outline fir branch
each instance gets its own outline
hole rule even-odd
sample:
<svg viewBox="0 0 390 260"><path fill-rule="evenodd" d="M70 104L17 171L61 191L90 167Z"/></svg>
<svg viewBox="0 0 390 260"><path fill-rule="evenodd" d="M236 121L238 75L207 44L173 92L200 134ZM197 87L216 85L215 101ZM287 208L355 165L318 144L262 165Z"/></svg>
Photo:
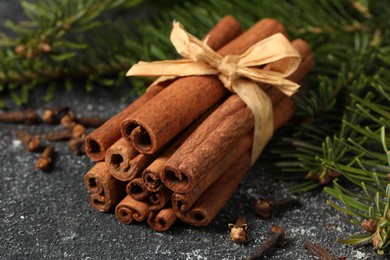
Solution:
<svg viewBox="0 0 390 260"><path fill-rule="evenodd" d="M358 192L353 192L337 183L325 190L341 203L327 202L333 207L353 217L352 223L359 224L366 218L376 223L374 232L352 236L343 242L356 243L372 240L379 253L389 247L389 193L388 176L390 164L389 142L390 44L390 2L385 0L368 1L356 0L296 0L279 2L242 0L243 1L204 0L197 3L179 2L145 18L131 19L125 18L105 19L108 12L121 8L125 9L140 2L136 0L103 0L61 1L39 0L35 3L24 2L24 11L31 21L18 23L8 22L7 25L18 37L0 36L0 94L8 93L17 104L27 103L30 90L45 83L49 85L47 98L54 94L56 87L61 86L72 89L74 77L82 79L89 91L96 85L112 85L121 84L125 81L124 72L131 64L139 60L175 59L176 55L168 39L172 19L176 19L182 22L188 30L200 37L225 14L232 14L247 28L262 17L274 17L284 24L291 38L302 37L311 44L317 64L316 69L306 78L310 90L305 97L296 97L298 119L291 126L291 138L278 139L273 143L274 151L283 161L278 163L284 170L307 179L295 191L312 189L342 178L356 185ZM56 80L63 80L65 84L55 85ZM141 86L142 82L136 81L132 86Z"/></svg>

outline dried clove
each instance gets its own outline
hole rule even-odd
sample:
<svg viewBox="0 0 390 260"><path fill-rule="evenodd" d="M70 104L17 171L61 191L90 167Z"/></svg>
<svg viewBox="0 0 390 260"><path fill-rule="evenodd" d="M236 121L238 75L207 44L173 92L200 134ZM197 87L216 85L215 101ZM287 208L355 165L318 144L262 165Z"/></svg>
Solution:
<svg viewBox="0 0 390 260"><path fill-rule="evenodd" d="M250 255L248 259L251 260L259 259L269 250L275 246L280 245L278 246L283 246L285 241L285 231L282 227L278 226L275 226L271 227L271 234L267 239L255 252Z"/></svg>
<svg viewBox="0 0 390 260"><path fill-rule="evenodd" d="M60 120L61 124L64 128L71 128L75 126L76 124L76 118L75 114L71 111L69 109L66 114L62 116Z"/></svg>
<svg viewBox="0 0 390 260"><path fill-rule="evenodd" d="M38 136L34 136L25 131L20 130L16 130L14 133L16 138L17 139L21 141L25 146L27 150L31 152L36 151L40 148L40 137Z"/></svg>
<svg viewBox="0 0 390 260"><path fill-rule="evenodd" d="M105 123L107 120L108 119L97 117L81 117L77 119L77 122L85 126L86 127L98 127Z"/></svg>
<svg viewBox="0 0 390 260"><path fill-rule="evenodd" d="M242 215L238 216L237 220L235 224L229 223L228 226L230 229L230 240L237 242L244 243L248 242L247 231L247 225L245 216L240 216Z"/></svg>
<svg viewBox="0 0 390 260"><path fill-rule="evenodd" d="M276 210L299 204L299 200L295 198L287 198L279 200L273 201L271 201L261 198L257 200L256 199L254 210L255 214L259 216L264 219L269 219Z"/></svg>
<svg viewBox="0 0 390 260"><path fill-rule="evenodd" d="M52 164L54 155L54 146L52 145L50 145L46 147L39 158L35 166L36 169L44 171L50 171L51 169Z"/></svg>
<svg viewBox="0 0 390 260"><path fill-rule="evenodd" d="M86 136L81 136L83 137L73 137L73 138L69 140L68 145L69 147L72 151L74 155L78 155L85 154L85 145L84 138Z"/></svg>
<svg viewBox="0 0 390 260"><path fill-rule="evenodd" d="M69 107L63 107L55 109L49 107L45 107L42 117L43 121L49 124L59 124L62 117L63 116L69 111Z"/></svg>
<svg viewBox="0 0 390 260"><path fill-rule="evenodd" d="M40 118L36 112L31 109L28 109L24 111L17 111L5 112L1 114L0 115L0 122L7 123L18 123L35 124L40 122Z"/></svg>
<svg viewBox="0 0 390 260"><path fill-rule="evenodd" d="M43 135L44 138L49 141L55 141L68 140L74 137L77 138L81 138L85 133L85 128L84 126L80 124L76 124L71 128L59 131L54 132L50 132Z"/></svg>
<svg viewBox="0 0 390 260"><path fill-rule="evenodd" d="M318 244L307 241L304 242L304 247L309 250L312 254L318 257L322 260L335 260L336 258L326 250L326 249L319 245Z"/></svg>
<svg viewBox="0 0 390 260"><path fill-rule="evenodd" d="M86 127L98 127L105 123L108 119L97 117L79 117L81 118L76 117L74 113L72 111L68 110L66 114L62 116L61 121L62 126L65 128L71 128L76 124L80 124Z"/></svg>

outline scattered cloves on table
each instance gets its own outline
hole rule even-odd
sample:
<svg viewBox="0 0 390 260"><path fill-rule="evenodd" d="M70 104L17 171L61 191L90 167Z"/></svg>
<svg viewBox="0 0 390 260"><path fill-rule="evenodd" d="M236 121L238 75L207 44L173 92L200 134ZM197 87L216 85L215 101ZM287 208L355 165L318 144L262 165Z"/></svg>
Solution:
<svg viewBox="0 0 390 260"><path fill-rule="evenodd" d="M86 127L98 127L105 123L107 120L106 118L94 117L79 117L81 118L77 118L77 122L85 126Z"/></svg>
<svg viewBox="0 0 390 260"><path fill-rule="evenodd" d="M68 129L63 130L54 132L50 132L43 135L44 138L49 141L55 141L68 140L74 137L77 138L78 138L82 137L85 133L85 131L86 131L84 126L80 124L75 124L74 126Z"/></svg>
<svg viewBox="0 0 390 260"><path fill-rule="evenodd" d="M247 225L245 216L239 215L235 224L229 223L228 226L230 229L230 239L233 241L237 242L244 243L248 242L247 231Z"/></svg>
<svg viewBox="0 0 390 260"><path fill-rule="evenodd" d="M64 128L68 128L69 129L75 126L76 124L76 117L74 113L70 110L68 110L66 114L62 116L60 120L61 124Z"/></svg>
<svg viewBox="0 0 390 260"><path fill-rule="evenodd" d="M62 117L63 116L69 111L69 107L63 107L55 109L54 108L46 107L45 108L42 116L42 120L46 123L51 124L59 124Z"/></svg>
<svg viewBox="0 0 390 260"><path fill-rule="evenodd" d="M61 117L61 125L65 128L71 128L76 124L80 124L86 127L98 127L105 123L108 119L97 117L81 117L79 118L75 116L75 115L72 111L68 110L66 114Z"/></svg>
<svg viewBox="0 0 390 260"><path fill-rule="evenodd" d="M1 114L0 115L0 122L7 123L18 123L35 124L40 122L40 118L36 112L31 109L28 109L24 111L15 111L5 112Z"/></svg>
<svg viewBox="0 0 390 260"><path fill-rule="evenodd" d="M251 260L259 259L268 251L275 246L280 245L278 246L283 246L285 241L285 229L279 226L273 226L271 229L271 234L267 239L255 252L250 255L248 259Z"/></svg>
<svg viewBox="0 0 390 260"><path fill-rule="evenodd" d="M322 260L333 260L337 259L324 248L318 244L307 241L304 242L304 247L309 250L312 254L318 257Z"/></svg>
<svg viewBox="0 0 390 260"><path fill-rule="evenodd" d="M52 164L54 155L54 146L52 145L50 145L46 147L39 158L35 166L36 169L44 171L50 171L51 169Z"/></svg>
<svg viewBox="0 0 390 260"><path fill-rule="evenodd" d="M40 148L40 137L38 136L34 136L27 132L22 130L15 130L14 134L15 134L16 139L20 140L25 146L27 150L31 152L36 151Z"/></svg>
<svg viewBox="0 0 390 260"><path fill-rule="evenodd" d="M287 198L279 200L274 201L270 201L263 198L261 198L257 200L256 199L254 211L256 215L257 215L264 219L269 219L276 210L299 204L299 200L295 198Z"/></svg>

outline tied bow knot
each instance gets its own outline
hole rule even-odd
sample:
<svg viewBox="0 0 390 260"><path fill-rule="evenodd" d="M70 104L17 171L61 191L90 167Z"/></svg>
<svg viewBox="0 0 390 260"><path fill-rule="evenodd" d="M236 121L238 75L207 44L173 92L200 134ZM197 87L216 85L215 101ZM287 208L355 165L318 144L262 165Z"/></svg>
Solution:
<svg viewBox="0 0 390 260"><path fill-rule="evenodd" d="M284 78L296 70L301 60L299 53L293 48L288 40L280 33L271 36L254 44L246 51L240 55L230 55L222 56L210 48L207 44L207 38L203 41L188 33L179 22L174 21L170 39L177 51L185 59L179 60L173 60L149 62L140 62L132 66L126 76L161 76L153 84L178 77L183 76L208 75L217 75L228 90L238 95L252 112L254 116L254 133L252 149L252 164L255 162L273 133L273 126L272 103L268 96L259 88L258 83L271 84L290 97L300 86ZM259 68L267 66L268 70Z"/></svg>
<svg viewBox="0 0 390 260"><path fill-rule="evenodd" d="M235 92L232 88L232 82L238 78L239 77L237 74L238 62L241 56L237 55L225 55L221 60L220 64L218 65L217 70L221 73L220 77L221 81L223 81L226 87L232 92Z"/></svg>

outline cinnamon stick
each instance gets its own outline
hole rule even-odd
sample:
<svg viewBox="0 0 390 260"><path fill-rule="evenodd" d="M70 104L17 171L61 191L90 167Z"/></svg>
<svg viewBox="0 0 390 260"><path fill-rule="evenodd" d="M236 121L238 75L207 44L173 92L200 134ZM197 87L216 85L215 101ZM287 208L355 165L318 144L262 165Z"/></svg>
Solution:
<svg viewBox="0 0 390 260"><path fill-rule="evenodd" d="M94 161L100 161L104 160L106 149L116 142L121 136L120 127L120 123L131 114L141 107L143 105L163 89L163 85L159 84L151 87L148 91L132 103L126 108L124 110L108 120L101 126L87 135L85 140L86 150L87 155Z"/></svg>
<svg viewBox="0 0 390 260"><path fill-rule="evenodd" d="M167 230L173 225L177 218L172 208L165 208L157 212L151 212L148 218L147 224L151 227L157 231L165 231Z"/></svg>
<svg viewBox="0 0 390 260"><path fill-rule="evenodd" d="M172 191L165 187L163 187L163 188L156 192L150 194L149 199L150 204L149 209L150 211L154 211L162 209L165 206L171 201Z"/></svg>
<svg viewBox="0 0 390 260"><path fill-rule="evenodd" d="M142 178L135 178L127 184L126 189L127 194L133 198L134 199L139 201L143 200L147 198L151 195L151 192L146 189L144 184Z"/></svg>
<svg viewBox="0 0 390 260"><path fill-rule="evenodd" d="M248 161L250 152L249 148L233 165L230 169L226 170L225 173L206 190L189 210L186 204L186 199L190 202L194 202L192 196L197 194L192 192L186 197L186 194L177 194L177 198L174 194L172 198L173 207L178 217L185 222L194 225L207 225L215 216L236 188L238 184L233 182L239 182L245 176L245 172L250 168ZM285 95L280 102L276 104L273 104L274 115L280 119L274 120L274 125L276 129L291 116L290 110L294 112L293 107L286 107L286 104L293 104L293 102L289 103L285 103L286 100L290 101L292 100ZM307 62L302 64L293 79L296 80L301 80L311 69L313 65L312 57L309 51L305 53L308 49L308 44L300 40L298 41L293 41L294 45L299 44L298 50L309 59ZM239 141L237 145L242 145L242 141ZM236 175L232 174L232 171L236 172ZM232 181L230 178L236 179ZM228 99L224 104L230 100ZM191 137L197 133L195 132Z"/></svg>
<svg viewBox="0 0 390 260"><path fill-rule="evenodd" d="M193 123L182 133L180 135L177 139L173 141L173 143L144 170L142 174L142 178L147 189L152 192L158 192L164 186L160 179L160 173L166 163L173 153L175 153L177 150L183 143L211 113L216 110L221 103L217 103Z"/></svg>
<svg viewBox="0 0 390 260"><path fill-rule="evenodd" d="M222 85L216 76L190 76L179 78L157 95L146 105L122 122L122 134L124 138L131 141L134 148L143 153L151 154L156 152L203 113L229 93ZM246 32L239 36L234 40L226 45L219 53L224 55L229 54L239 54L256 42L281 30L280 24L276 20L270 19L263 19ZM207 95L203 94L207 91Z"/></svg>
<svg viewBox="0 0 390 260"><path fill-rule="evenodd" d="M198 199L203 193L207 189L216 181L220 178L222 174L226 171L238 160L243 156L243 154L249 151L252 145L252 137L253 133L251 131L250 133L238 139L229 149L227 153L220 159L216 165L201 178L197 182L194 188L190 191L186 193L182 193L176 192L172 195L172 205L176 213L179 211L184 212L188 211L191 207Z"/></svg>
<svg viewBox="0 0 390 260"><path fill-rule="evenodd" d="M99 162L92 167L84 176L84 182L86 186L88 191L91 193L90 198L90 203L93 208L99 211L107 211L118 201L125 196L125 183L117 180L110 175L104 162Z"/></svg>
<svg viewBox="0 0 390 260"><path fill-rule="evenodd" d="M116 142L121 136L121 122L137 110L169 84L171 82L163 82L153 86L143 95L131 104L124 110L104 123L104 124L86 137L86 151L88 156L95 161L99 161L103 160L106 149ZM208 43L211 48L218 49L241 33L242 29L239 23L231 16L226 16L208 33Z"/></svg>
<svg viewBox="0 0 390 260"><path fill-rule="evenodd" d="M239 137L244 135L253 128L254 124L253 114L241 99L236 95L231 95L215 112L210 115L170 158L166 163L161 173L160 177L163 183L172 190L176 192L188 192L193 189L197 182L204 175L215 165L231 146ZM270 91L273 95L270 97L273 104L274 112L274 129L278 129L283 124L291 118L295 111L293 102L281 92L277 94L270 88L266 88L267 96ZM299 80L311 70L312 66L307 66L308 62L302 64L294 76L293 80ZM293 41L293 46L298 44L302 55L309 55L310 51L309 47L304 41Z"/></svg>
<svg viewBox="0 0 390 260"><path fill-rule="evenodd" d="M118 221L124 224L130 224L134 220L140 222L145 220L148 218L149 214L148 204L144 202L135 200L128 195L127 194L119 203L116 207L115 210L115 215Z"/></svg>
<svg viewBox="0 0 390 260"><path fill-rule="evenodd" d="M178 218L184 222L196 226L204 226L209 224L223 207L245 176L250 167L251 157L249 150L238 160L211 186L207 189L187 212L175 211Z"/></svg>
<svg viewBox="0 0 390 260"><path fill-rule="evenodd" d="M105 161L108 166L109 171L112 175L115 178L122 181L130 181L136 177L140 175L147 165L153 160L155 156L151 155L139 154L138 151L133 148L129 142L122 138L121 138L111 146L111 147L107 149L105 156Z"/></svg>

